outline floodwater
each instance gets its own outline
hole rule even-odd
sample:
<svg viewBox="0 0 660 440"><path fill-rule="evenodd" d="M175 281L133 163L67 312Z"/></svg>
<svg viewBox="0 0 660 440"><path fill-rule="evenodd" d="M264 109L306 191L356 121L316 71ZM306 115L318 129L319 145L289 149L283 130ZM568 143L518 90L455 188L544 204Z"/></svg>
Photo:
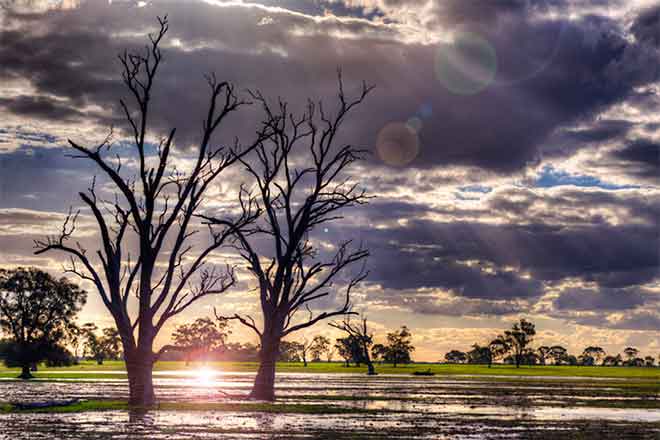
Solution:
<svg viewBox="0 0 660 440"><path fill-rule="evenodd" d="M345 414L306 414L165 410L142 412L114 411L61 414L0 414L0 439L22 440L57 439L91 440L96 439L295 439L299 438L346 439L366 438L371 439L564 439L579 438L660 440L660 394L628 387L617 387L617 381L599 381L582 378L553 380L532 378L490 381L473 378L421 377L382 375L371 377L354 374L294 374L280 373L276 389L279 404L313 404L361 410ZM230 400L224 394L243 395L248 394L254 375L250 373L220 373L203 370L199 372L183 371L155 372L156 394L162 402L239 402L241 398ZM60 379L53 381L0 381L0 401L7 402L78 398L83 399L126 399L128 395L127 380L112 378L90 379L84 381Z"/></svg>

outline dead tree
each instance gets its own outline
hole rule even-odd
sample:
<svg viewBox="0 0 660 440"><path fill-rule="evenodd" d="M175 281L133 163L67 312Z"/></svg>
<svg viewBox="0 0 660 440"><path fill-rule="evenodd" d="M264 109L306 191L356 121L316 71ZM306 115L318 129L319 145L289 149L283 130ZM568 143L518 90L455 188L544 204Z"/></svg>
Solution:
<svg viewBox="0 0 660 440"><path fill-rule="evenodd" d="M355 324L350 321L350 314L341 322L333 322L329 323L330 326L345 332L359 344L362 352L362 359L368 367L368 375L376 375L374 366L371 360L370 351L371 346L373 343L373 334L368 331L367 321L367 317L362 317L359 323Z"/></svg>
<svg viewBox="0 0 660 440"><path fill-rule="evenodd" d="M123 344L130 389L130 404L151 405L155 399L152 382L152 367L162 352L154 353L153 345L155 337L167 321L203 297L224 292L235 283L233 266L218 270L207 263L208 257L225 243L232 234L255 220L246 208L235 220L227 220L222 230L205 228L195 216L209 188L225 170L240 160L266 137L267 127L263 127L252 144L243 146L236 141L230 148L212 146L212 138L227 116L247 103L237 97L231 84L217 81L214 75L208 77L210 97L193 163L186 172L178 170L173 160L175 129L158 142L156 152L152 153L147 137L150 131L150 105L156 78L162 59L160 44L168 30L167 17L158 19L160 26L158 33L149 35L150 42L144 53L124 53L119 56L123 69L122 78L136 107L132 109L124 100L120 101L128 126L135 153L128 158L115 153L110 136L98 146L88 147L68 141L75 152L73 157L91 160L112 188L112 195L107 197L96 189L94 184L79 196L95 220L99 235L99 249L91 252L74 239L78 214L70 211L59 235L35 242L36 253L41 254L53 250L69 254L71 266L66 270L95 285L105 306L113 316ZM192 241L201 228L208 229L209 240ZM134 162L134 170L121 165Z"/></svg>
<svg viewBox="0 0 660 440"><path fill-rule="evenodd" d="M367 153L350 145L335 145L337 136L347 115L363 101L372 88L364 84L358 97L351 100L346 99L339 74L339 108L332 118L325 112L321 102L317 106L310 101L301 116L294 116L281 99L274 109L261 94L252 94L254 100L261 103L265 114L265 125L272 131L268 141L257 147L255 161L240 160L255 182L254 196L246 190L245 197L253 200L261 214L259 222L246 230L237 230L235 244L257 284L262 315L261 326L250 316L236 315L224 318L237 320L256 332L261 341L260 364L250 397L261 400L274 400L275 364L281 339L293 333L309 327L324 319L349 313L351 290L366 277L364 263L369 251L348 241L335 244L334 256L322 257L318 244L309 237L315 228L341 218L341 210L368 202L368 195L343 174L352 165ZM326 297L335 292L342 301L334 310L313 311L317 300ZM356 275L347 278L339 295L332 282L354 264L362 267ZM205 217L209 224L226 228L231 226L222 220ZM264 241L268 243L270 251L260 253ZM254 212L245 212L245 216L251 217Z"/></svg>

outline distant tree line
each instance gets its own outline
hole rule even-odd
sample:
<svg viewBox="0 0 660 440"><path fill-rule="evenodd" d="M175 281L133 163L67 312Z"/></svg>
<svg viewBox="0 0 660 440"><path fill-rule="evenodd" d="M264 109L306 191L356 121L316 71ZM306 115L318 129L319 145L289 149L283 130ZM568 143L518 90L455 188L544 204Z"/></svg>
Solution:
<svg viewBox="0 0 660 440"><path fill-rule="evenodd" d="M332 362L337 354L346 367L366 365L370 374L375 374L374 363L388 363L395 367L400 364L408 364L412 362L412 353L415 349L412 343L412 335L408 327L404 326L397 330L387 333L384 343L374 343L374 337L369 331L366 317L357 322L352 321L348 317L341 322L333 322L329 325L342 331L347 334L333 341L324 335L317 335L310 340L305 337L296 341L283 340L280 344L277 357L279 362L302 362L305 367L310 362ZM219 317L215 320L208 318L199 318L192 323L179 325L172 334L172 343L164 353L162 360L180 360L188 363L192 361L257 361L261 346L249 343L228 342L230 333L226 319Z"/></svg>
<svg viewBox="0 0 660 440"><path fill-rule="evenodd" d="M94 323L76 324L74 320L86 299L86 293L77 286L63 278L59 280L35 268L20 268L13 270L0 270L0 330L6 339L0 339L0 357L8 367L21 367L21 378L30 379L40 362L50 366L65 366L73 364L83 357L101 364L106 360L119 360L124 358L120 334L115 327L98 328ZM600 346L588 346L578 355L571 354L561 345L544 345L532 347L536 333L535 324L522 318L509 329L496 336L486 345L474 344L470 351L451 350L444 355L444 362L451 363L486 364L500 363L520 365L630 366L641 367L656 367L656 358L643 355L634 347L626 347L621 354L609 354ZM305 367L310 362L332 362L337 355L346 367L366 365L370 374L376 374L375 365L386 363L394 366L412 363L412 334L407 326L388 332L384 341L377 344L365 317L352 320L349 314L342 321L330 322L330 326L345 333L334 341L321 334L310 339L284 340L279 344L276 360L283 362L302 362ZM228 341L231 334L227 319L216 316L200 318L176 327L171 336L172 344L163 348L163 360L200 361L259 361L260 345Z"/></svg>
<svg viewBox="0 0 660 440"><path fill-rule="evenodd" d="M544 345L534 348L530 346L536 334L535 325L524 319L513 324L512 328L497 336L486 345L474 344L471 350L466 352L454 349L445 354L444 361L448 363L486 364L490 367L495 362L501 362L506 364L525 365L550 365L593 366L597 365L608 366L621 366L652 367L656 365L656 359L652 356L643 357L635 347L628 347L624 349L623 354L608 355L602 347L596 346L586 347L580 355L570 354L566 348L560 345Z"/></svg>

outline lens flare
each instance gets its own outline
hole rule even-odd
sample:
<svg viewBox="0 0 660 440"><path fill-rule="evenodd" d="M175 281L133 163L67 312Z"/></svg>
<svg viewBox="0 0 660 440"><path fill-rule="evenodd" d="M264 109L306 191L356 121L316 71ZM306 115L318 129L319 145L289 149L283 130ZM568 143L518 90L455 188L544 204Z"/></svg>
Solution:
<svg viewBox="0 0 660 440"><path fill-rule="evenodd" d="M406 123L398 122L391 122L381 129L377 137L376 146L376 150L379 157L382 161L389 165L396 166L405 166L414 160L417 156L419 152L419 139L416 131Z"/></svg>
<svg viewBox="0 0 660 440"><path fill-rule="evenodd" d="M497 58L495 50L486 39L476 34L470 33L458 33L451 44L444 44L438 50L435 62L435 72L437 78L450 92L461 95L474 95L485 89L494 81L497 71Z"/></svg>

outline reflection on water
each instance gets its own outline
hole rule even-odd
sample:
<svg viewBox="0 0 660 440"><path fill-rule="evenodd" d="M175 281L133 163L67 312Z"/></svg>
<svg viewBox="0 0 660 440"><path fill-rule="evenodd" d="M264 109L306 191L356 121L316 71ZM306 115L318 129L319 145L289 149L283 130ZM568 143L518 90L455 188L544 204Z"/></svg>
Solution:
<svg viewBox="0 0 660 440"><path fill-rule="evenodd" d="M525 437L550 432L588 432L592 428L602 438L601 432L608 432L616 438L622 426L626 428L627 438L660 438L660 409L636 409L642 401L660 399L658 394L631 393L626 389L587 380L557 384L532 380L488 382L447 377L417 378L384 375L373 377L359 375L285 374L278 375L277 392L281 404L317 404L380 411L342 415L311 415L221 412L217 411L130 411L90 412L78 414L0 414L0 426L10 427L4 432L0 428L0 439L22 440L61 438L86 440L110 438L144 440L149 439L330 438L380 437L387 438L497 438ZM219 391L228 389L231 394L248 394L254 375L249 373L224 373L210 371L155 371L156 392L161 401L228 402ZM0 382L3 401L39 401L47 398L124 399L128 397L127 381L123 379L90 379L83 382L68 381ZM598 400L615 403L622 408L597 408Z"/></svg>

